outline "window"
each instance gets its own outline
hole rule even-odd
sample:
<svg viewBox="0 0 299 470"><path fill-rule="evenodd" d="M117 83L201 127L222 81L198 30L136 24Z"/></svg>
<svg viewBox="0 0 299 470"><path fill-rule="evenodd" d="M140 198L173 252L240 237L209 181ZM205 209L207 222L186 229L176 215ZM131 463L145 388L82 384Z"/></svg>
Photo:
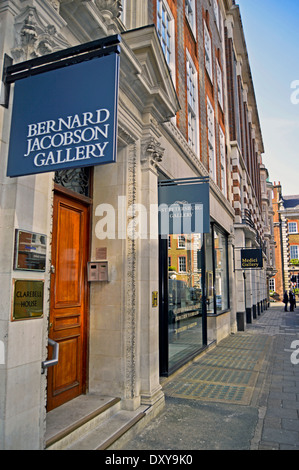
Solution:
<svg viewBox="0 0 299 470"><path fill-rule="evenodd" d="M227 249L227 238L216 226L214 229L214 242L215 264L215 283L216 305L216 309L217 313L224 310L228 309L228 273L227 268L228 264Z"/></svg>
<svg viewBox="0 0 299 470"><path fill-rule="evenodd" d="M218 29L219 31L220 29L220 23L219 19L220 21L219 14L219 8L217 0L213 0L213 7L214 11L215 19Z"/></svg>
<svg viewBox="0 0 299 470"><path fill-rule="evenodd" d="M216 180L216 172L215 149L215 130L214 111L212 106L208 98L207 99L207 110L208 132L208 143L209 165L209 173L211 177L215 180Z"/></svg>
<svg viewBox="0 0 299 470"><path fill-rule="evenodd" d="M298 248L299 248L297 245L291 245L290 248L290 259L299 259L299 252Z"/></svg>
<svg viewBox="0 0 299 470"><path fill-rule="evenodd" d="M206 284L207 306L207 312L212 314L229 309L229 290L228 267L228 237L220 228L215 225L209 234L206 234L206 242L205 249L206 275L205 280Z"/></svg>
<svg viewBox="0 0 299 470"><path fill-rule="evenodd" d="M171 258L172 257L168 256L168 267L171 267Z"/></svg>
<svg viewBox="0 0 299 470"><path fill-rule="evenodd" d="M157 31L167 63L174 77L175 68L174 39L174 20L169 7L165 0L157 0Z"/></svg>
<svg viewBox="0 0 299 470"><path fill-rule="evenodd" d="M206 323L203 314L203 274L201 269L204 252L202 235L197 233L190 236L190 234L185 234L186 246L183 253L179 252L182 256L179 257L168 249L168 257L172 257L172 266L167 273L161 273L161 278L163 289L167 297L167 302L161 303L160 308L161 328L159 329L160 339L160 373L164 375L168 375L192 358L196 356L203 346L207 344ZM161 261L165 259L166 251L165 252L166 244L164 241L163 250L159 252L163 257Z"/></svg>
<svg viewBox="0 0 299 470"><path fill-rule="evenodd" d="M186 244L186 242L185 237L180 235L178 238L178 248L185 248Z"/></svg>
<svg viewBox="0 0 299 470"><path fill-rule="evenodd" d="M187 89L188 111L188 142L193 151L198 155L199 143L198 134L199 130L198 119L198 106L197 83L197 73L194 65L187 51L186 71L187 75Z"/></svg>
<svg viewBox="0 0 299 470"><path fill-rule="evenodd" d="M195 35L196 31L196 26L195 28L196 23L195 16L195 0L185 0L185 12L186 16L194 35Z"/></svg>
<svg viewBox="0 0 299 470"><path fill-rule="evenodd" d="M288 225L288 229L289 233L298 233L297 226L297 222L289 222Z"/></svg>
<svg viewBox="0 0 299 470"><path fill-rule="evenodd" d="M270 291L274 291L275 293L275 280L276 279L273 278L269 279L269 289Z"/></svg>
<svg viewBox="0 0 299 470"><path fill-rule="evenodd" d="M168 248L171 248L171 236L168 236Z"/></svg>
<svg viewBox="0 0 299 470"><path fill-rule="evenodd" d="M179 264L179 272L186 272L186 257L180 257L178 258Z"/></svg>
<svg viewBox="0 0 299 470"><path fill-rule="evenodd" d="M205 65L209 76L212 82L212 51L211 38L206 24L204 21L204 32L205 52Z"/></svg>
<svg viewBox="0 0 299 470"><path fill-rule="evenodd" d="M223 86L222 71L219 64L218 59L216 63L217 69L217 85L218 97L218 101L220 105L222 110L223 110Z"/></svg>
<svg viewBox="0 0 299 470"><path fill-rule="evenodd" d="M224 195L227 196L227 183L226 162L226 152L225 137L223 132L220 126L219 126L220 146L220 154L221 174L221 188Z"/></svg>

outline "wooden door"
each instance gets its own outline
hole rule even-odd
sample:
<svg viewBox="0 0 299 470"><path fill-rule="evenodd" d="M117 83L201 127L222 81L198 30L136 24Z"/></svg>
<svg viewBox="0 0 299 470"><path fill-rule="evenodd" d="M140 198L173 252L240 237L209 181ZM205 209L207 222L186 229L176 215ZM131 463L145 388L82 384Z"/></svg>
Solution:
<svg viewBox="0 0 299 470"><path fill-rule="evenodd" d="M62 193L56 192L54 196L51 281L50 310L49 337L59 343L59 360L58 364L48 369L48 387L47 410L49 411L85 392L86 384L86 369L88 286L86 269L89 251L89 206L74 198L69 197Z"/></svg>

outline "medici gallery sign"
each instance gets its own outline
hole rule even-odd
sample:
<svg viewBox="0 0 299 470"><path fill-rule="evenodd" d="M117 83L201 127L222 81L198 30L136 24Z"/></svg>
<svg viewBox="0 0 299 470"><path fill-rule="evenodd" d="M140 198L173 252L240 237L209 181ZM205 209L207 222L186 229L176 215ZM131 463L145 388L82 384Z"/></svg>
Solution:
<svg viewBox="0 0 299 470"><path fill-rule="evenodd" d="M252 269L263 268L263 258L262 249L258 248L257 249L251 248L247 249L242 249L241 252L241 268L244 269Z"/></svg>
<svg viewBox="0 0 299 470"><path fill-rule="evenodd" d="M116 161L117 111L119 67L119 57L116 53L63 67L20 79L15 83L13 109L7 172L7 176L14 177L60 170L70 168L96 165Z"/></svg>

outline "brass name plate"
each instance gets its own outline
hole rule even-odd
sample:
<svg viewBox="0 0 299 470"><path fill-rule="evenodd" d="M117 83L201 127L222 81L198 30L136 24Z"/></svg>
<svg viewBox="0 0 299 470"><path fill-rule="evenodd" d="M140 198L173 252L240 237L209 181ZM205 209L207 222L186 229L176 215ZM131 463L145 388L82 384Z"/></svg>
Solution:
<svg viewBox="0 0 299 470"><path fill-rule="evenodd" d="M44 281L32 280L15 280L14 283L13 311L12 315L14 320L28 319L33 318L38 318L42 317L43 313L44 284Z"/></svg>

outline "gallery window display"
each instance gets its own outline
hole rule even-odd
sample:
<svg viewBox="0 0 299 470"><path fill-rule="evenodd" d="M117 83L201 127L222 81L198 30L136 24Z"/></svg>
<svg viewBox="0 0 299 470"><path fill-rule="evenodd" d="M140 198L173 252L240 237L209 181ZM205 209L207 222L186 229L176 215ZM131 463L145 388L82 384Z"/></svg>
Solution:
<svg viewBox="0 0 299 470"><path fill-rule="evenodd" d="M160 239L160 357L161 375L168 375L199 353L207 344L207 316L225 312L229 307L228 265L227 246L227 236L217 225L212 223L210 233L206 234L196 234L170 235L167 240Z"/></svg>

